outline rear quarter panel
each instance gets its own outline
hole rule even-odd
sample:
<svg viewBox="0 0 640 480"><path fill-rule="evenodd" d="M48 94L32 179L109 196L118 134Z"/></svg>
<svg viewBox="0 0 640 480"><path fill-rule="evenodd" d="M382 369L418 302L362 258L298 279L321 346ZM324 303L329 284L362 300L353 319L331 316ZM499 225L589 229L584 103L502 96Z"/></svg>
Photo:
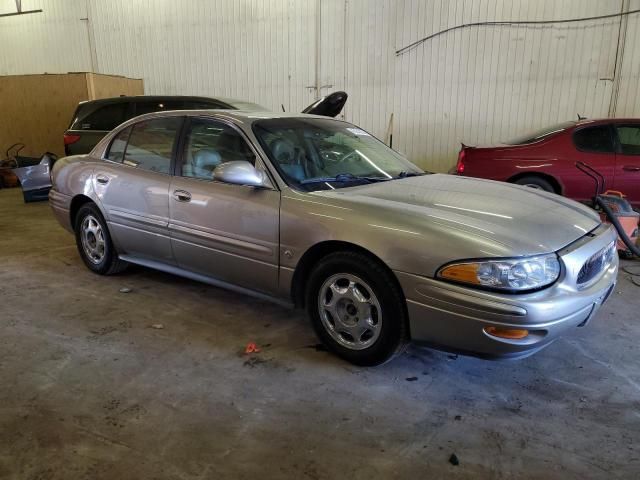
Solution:
<svg viewBox="0 0 640 480"><path fill-rule="evenodd" d="M545 140L527 145L487 147L466 147L464 176L511 182L528 175L540 175L555 183L561 194L577 201L587 201L595 194L595 182L575 167L576 161L582 161L594 167L607 178L612 178L615 158L611 154L590 153L579 151L575 147L571 138L575 129L571 128Z"/></svg>
<svg viewBox="0 0 640 480"><path fill-rule="evenodd" d="M49 203L60 223L67 229L72 230L70 215L70 210L71 204L74 198L79 195L83 195L89 198L99 205L93 183L93 176L96 160L88 156L75 156L65 157L57 161L53 167L52 176L52 187L49 197Z"/></svg>
<svg viewBox="0 0 640 480"><path fill-rule="evenodd" d="M509 181L516 177L531 174L538 174L543 173L555 177L563 170L563 165L566 154L566 148L558 138L553 141L543 141L528 145L511 146L507 145L492 147L468 147L465 151L465 166L464 175L474 177L502 181Z"/></svg>

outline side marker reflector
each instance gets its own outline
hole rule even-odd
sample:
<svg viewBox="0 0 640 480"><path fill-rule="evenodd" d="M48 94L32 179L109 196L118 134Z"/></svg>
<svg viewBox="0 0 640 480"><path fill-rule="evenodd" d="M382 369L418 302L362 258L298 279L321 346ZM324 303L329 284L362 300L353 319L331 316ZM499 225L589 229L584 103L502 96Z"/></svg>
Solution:
<svg viewBox="0 0 640 480"><path fill-rule="evenodd" d="M484 327L484 331L488 334L496 337L508 339L521 339L526 338L529 334L528 330L524 329L513 329L497 327L492 326Z"/></svg>

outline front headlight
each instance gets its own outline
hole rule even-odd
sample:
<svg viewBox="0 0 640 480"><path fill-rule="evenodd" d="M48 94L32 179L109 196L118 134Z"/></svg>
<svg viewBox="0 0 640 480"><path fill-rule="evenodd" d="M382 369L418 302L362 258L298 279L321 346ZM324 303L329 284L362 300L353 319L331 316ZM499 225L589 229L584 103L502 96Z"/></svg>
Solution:
<svg viewBox="0 0 640 480"><path fill-rule="evenodd" d="M438 271L437 277L456 282L492 289L518 292L538 289L551 284L556 281L560 273L560 264L556 254L550 254L533 257L510 259L482 260L462 261L446 265Z"/></svg>

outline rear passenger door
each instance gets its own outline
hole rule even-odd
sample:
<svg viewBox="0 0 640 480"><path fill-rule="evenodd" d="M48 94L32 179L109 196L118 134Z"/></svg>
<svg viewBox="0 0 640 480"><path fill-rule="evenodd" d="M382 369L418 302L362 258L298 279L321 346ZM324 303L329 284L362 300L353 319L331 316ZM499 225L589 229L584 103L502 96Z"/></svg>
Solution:
<svg viewBox="0 0 640 480"><path fill-rule="evenodd" d="M572 134L573 145L577 150L574 157L568 159L573 163L569 167L569 171L563 177L565 178L564 193L567 197L582 201L587 201L593 198L596 192L595 182L584 173L575 167L575 162L580 161L584 162L602 175L605 183L604 188L612 188L614 179L615 159L615 152L613 128L610 124L578 126Z"/></svg>
<svg viewBox="0 0 640 480"><path fill-rule="evenodd" d="M124 254L165 263L174 263L168 231L169 205L169 190L178 135L183 122L183 117L172 116L143 120L120 132L113 140L106 155L106 159L94 169L94 188L101 202L112 234L120 252Z"/></svg>
<svg viewBox="0 0 640 480"><path fill-rule="evenodd" d="M615 127L617 143L616 163L613 188L625 194L635 208L640 208L640 124L617 124Z"/></svg>

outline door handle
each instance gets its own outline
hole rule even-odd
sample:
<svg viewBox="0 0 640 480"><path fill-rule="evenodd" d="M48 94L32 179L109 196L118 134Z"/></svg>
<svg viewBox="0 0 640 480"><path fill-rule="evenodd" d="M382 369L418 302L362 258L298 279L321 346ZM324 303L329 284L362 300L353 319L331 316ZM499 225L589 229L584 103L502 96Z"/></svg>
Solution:
<svg viewBox="0 0 640 480"><path fill-rule="evenodd" d="M107 177L103 175L99 175L96 177L96 181L99 183L104 185L108 184L110 179Z"/></svg>
<svg viewBox="0 0 640 480"><path fill-rule="evenodd" d="M182 190L175 190L173 193L174 198L178 201L183 202L190 202L191 198L191 194L189 192Z"/></svg>
<svg viewBox="0 0 640 480"><path fill-rule="evenodd" d="M622 169L626 171L640 171L640 166L630 165L624 165Z"/></svg>

